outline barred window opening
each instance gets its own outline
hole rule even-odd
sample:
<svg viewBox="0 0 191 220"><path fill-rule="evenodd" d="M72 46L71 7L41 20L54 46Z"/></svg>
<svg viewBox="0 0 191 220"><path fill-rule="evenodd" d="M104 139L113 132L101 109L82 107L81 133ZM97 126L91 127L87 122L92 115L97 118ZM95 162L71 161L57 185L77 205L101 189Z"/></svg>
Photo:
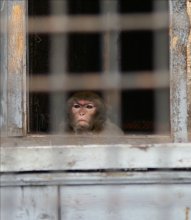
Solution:
<svg viewBox="0 0 191 220"><path fill-rule="evenodd" d="M70 16L71 19L77 16L86 16L93 20L102 18L100 17L105 15L105 23L108 16L114 17L114 21L120 18L123 22L117 27L111 23L109 27L104 28L92 25L91 30L83 31L83 21L75 25L81 25L82 31L79 26L68 26L68 31L63 30L55 33L50 30L48 33L29 33L29 67L31 80L29 132L34 133L42 132L49 133L52 129L52 120L55 124L55 130L58 125L60 118L52 116L55 114L60 117L64 114L64 100L72 92L78 90L91 90L91 86L87 88L87 82L92 83L92 90L95 90L103 96L108 98L111 109L111 114L112 120L119 125L126 134L154 134L158 133L169 134L169 96L168 69L169 63L168 61L169 53L168 27L156 28L154 23L147 26L147 17L159 13L168 13L168 4L163 1L157 1L157 4L150 0L140 4L140 1L87 1L81 0L69 1L54 7L59 2L49 1L47 5L42 1L29 1L29 12L30 18L34 18L38 16ZM69 84L67 88L55 85L53 86L55 91L48 91L48 88L43 91L34 91L37 76L52 76L57 74L63 77L67 77ZM60 100L59 105L55 108L57 113L52 113L51 101L53 96ZM146 25L141 26L140 21L138 12L144 17ZM105 73L107 83L100 86L99 82L103 77ZM80 84L78 77L86 77L87 81ZM111 81L116 77L119 79L116 83ZM127 24L126 28L119 26ZM129 19L121 16L130 16ZM128 24L128 20L134 25ZM111 27L111 31L106 29Z"/></svg>

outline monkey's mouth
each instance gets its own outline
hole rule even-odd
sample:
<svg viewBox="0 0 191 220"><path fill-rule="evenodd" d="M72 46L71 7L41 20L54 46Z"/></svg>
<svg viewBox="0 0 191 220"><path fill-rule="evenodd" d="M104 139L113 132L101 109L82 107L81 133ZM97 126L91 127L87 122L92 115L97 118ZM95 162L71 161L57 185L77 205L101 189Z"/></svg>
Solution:
<svg viewBox="0 0 191 220"><path fill-rule="evenodd" d="M89 128L89 122L88 121L83 119L79 119L76 124L78 128Z"/></svg>
<svg viewBox="0 0 191 220"><path fill-rule="evenodd" d="M85 124L83 123L88 124L88 121L83 119L80 119L76 122L81 124L81 123Z"/></svg>
<svg viewBox="0 0 191 220"><path fill-rule="evenodd" d="M75 127L77 129L75 130L82 131L86 131L87 130L88 131L90 126L89 125L88 121L84 120L78 120Z"/></svg>

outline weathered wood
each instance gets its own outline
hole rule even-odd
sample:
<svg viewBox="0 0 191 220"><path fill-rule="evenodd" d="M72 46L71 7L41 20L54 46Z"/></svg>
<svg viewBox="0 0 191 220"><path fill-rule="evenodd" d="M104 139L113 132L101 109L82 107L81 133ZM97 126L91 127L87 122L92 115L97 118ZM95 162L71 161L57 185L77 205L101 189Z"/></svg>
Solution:
<svg viewBox="0 0 191 220"><path fill-rule="evenodd" d="M149 144L136 145L128 144L114 144L110 145L100 144L94 144L84 145L82 142L78 145L55 145L51 143L38 146L28 146L24 145L20 146L15 146L14 143L10 143L9 147L1 147L1 172L35 171L82 170L111 169L136 169L159 168L157 169L166 168L187 168L191 167L191 144Z"/></svg>
<svg viewBox="0 0 191 220"><path fill-rule="evenodd" d="M187 74L189 75L187 75L188 91L188 129L191 136L191 31L190 31L188 43L187 48ZM189 17L190 23L191 25L191 1L187 1L187 10ZM190 140L191 142L191 139Z"/></svg>
<svg viewBox="0 0 191 220"><path fill-rule="evenodd" d="M190 220L191 198L191 194L190 185L179 184L181 185L117 185L97 186L99 185L91 186L75 186L61 187L61 215L64 220L72 219L95 220L114 220L118 219L123 220L150 220L148 219L162 220L166 219L171 220Z"/></svg>
<svg viewBox="0 0 191 220"><path fill-rule="evenodd" d="M26 0L16 0L12 1L8 0L3 2L1 20L2 18L1 24L3 25L2 34L1 44L2 52L2 66L1 70L2 80L2 99L1 103L2 113L2 126L4 129L4 134L10 136L20 136L26 133L26 128L26 17Z"/></svg>
<svg viewBox="0 0 191 220"><path fill-rule="evenodd" d="M1 212L0 216L1 216L0 220L35 220L39 219L54 220L58 219L58 192L57 187L49 187L43 186L45 187L3 187L2 186L0 195L1 201Z"/></svg>
<svg viewBox="0 0 191 220"><path fill-rule="evenodd" d="M188 124L188 120L187 97L187 62L186 56L188 36L190 30L189 21L186 8L186 0L170 0L170 60L170 68L171 100L171 130L174 142L184 142L188 141L188 134L187 130Z"/></svg>
<svg viewBox="0 0 191 220"><path fill-rule="evenodd" d="M65 220L70 219L77 219L90 220L98 219L103 220L108 219L133 220L152 219L156 219L160 220L164 219L173 220L190 220L190 212L191 196L190 185L186 184L147 184L142 185L136 184L116 184L100 185L73 185L63 186L60 190L55 186L50 187L46 186L41 187L37 186L30 187L26 186L20 187L1 187L1 192L0 196L1 200L1 213L0 215L2 220L31 220L38 219L57 220L61 219Z"/></svg>
<svg viewBox="0 0 191 220"><path fill-rule="evenodd" d="M132 170L126 171L101 171L89 172L84 170L83 172L58 172L40 173L36 172L32 173L10 174L2 174L0 177L0 187L4 186L8 187L13 186L64 186L73 185L71 186L78 185L109 185L114 184L118 185L125 184L123 185L130 184L183 184L183 183L187 184L191 184L191 171L178 171L174 170L168 171L150 171L146 169L145 170L139 171Z"/></svg>
<svg viewBox="0 0 191 220"><path fill-rule="evenodd" d="M7 21L7 11L8 7L7 1L2 2L1 0L0 3L0 10L1 8L0 15L0 29L1 33L0 42L0 84L0 135L2 136L6 136L7 134L7 60L7 25L6 27Z"/></svg>

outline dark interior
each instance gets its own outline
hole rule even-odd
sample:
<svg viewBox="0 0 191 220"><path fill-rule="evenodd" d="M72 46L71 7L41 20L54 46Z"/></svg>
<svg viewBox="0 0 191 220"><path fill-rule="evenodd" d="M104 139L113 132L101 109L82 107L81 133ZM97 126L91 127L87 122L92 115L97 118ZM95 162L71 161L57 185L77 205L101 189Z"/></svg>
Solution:
<svg viewBox="0 0 191 220"><path fill-rule="evenodd" d="M158 92L162 92L169 96L169 89L165 89L159 90L155 89L139 90L120 90L121 96L121 118L121 127L125 133L130 134L138 133L149 134L155 133L155 94ZM67 70L69 74L80 73L78 74L97 72L101 75L102 67L102 62L101 33L71 33L67 35L68 39L67 54ZM149 30L140 31L123 31L119 34L120 54L120 68L121 74L128 74L128 71L132 72L143 71L150 71L154 70L153 63L153 32ZM50 41L51 35L45 34L29 34L29 73L31 78L36 74L49 74L50 70L49 64L50 56ZM29 92L29 113L30 117L29 122L29 132L32 133L41 132L50 133L50 93ZM96 0L68 0L68 14L100 14L100 1ZM153 9L152 0L141 1L139 0L120 0L118 3L118 12L122 14L133 13L147 13L152 12ZM29 0L29 16L37 16L50 15L50 5L48 0L44 4L44 0ZM164 128L168 129L169 125L169 111L167 108L166 116L164 116ZM166 35L169 35L166 30Z"/></svg>

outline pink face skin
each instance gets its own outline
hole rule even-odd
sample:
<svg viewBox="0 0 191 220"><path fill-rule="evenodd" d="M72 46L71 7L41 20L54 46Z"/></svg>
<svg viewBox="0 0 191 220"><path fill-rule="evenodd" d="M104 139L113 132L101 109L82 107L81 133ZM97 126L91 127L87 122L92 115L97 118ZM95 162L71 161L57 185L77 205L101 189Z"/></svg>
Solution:
<svg viewBox="0 0 191 220"><path fill-rule="evenodd" d="M91 124L92 118L96 111L96 107L93 102L86 100L78 100L73 104L72 109L73 121L75 125L76 126L80 128L89 128Z"/></svg>

